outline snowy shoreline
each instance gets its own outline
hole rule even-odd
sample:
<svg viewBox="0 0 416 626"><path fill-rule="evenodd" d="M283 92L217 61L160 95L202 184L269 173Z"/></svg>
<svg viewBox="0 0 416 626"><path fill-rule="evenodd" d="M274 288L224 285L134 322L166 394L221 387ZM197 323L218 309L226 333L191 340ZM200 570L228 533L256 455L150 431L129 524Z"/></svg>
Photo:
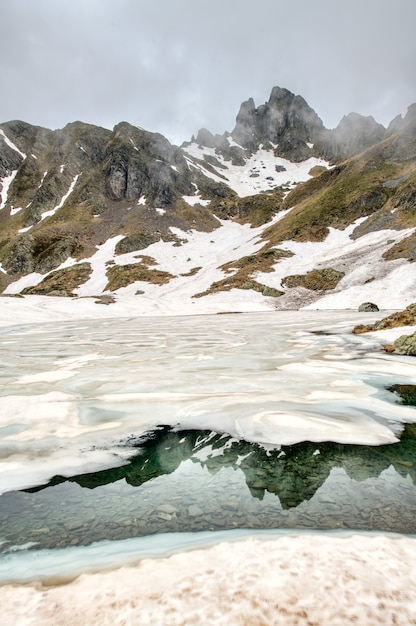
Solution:
<svg viewBox="0 0 416 626"><path fill-rule="evenodd" d="M82 574L74 580L43 585L38 582L30 584L6 584L0 587L3 624L56 626L77 625L100 626L107 623L171 626L183 624L220 625L259 624L340 625L358 623L368 626L395 624L405 626L416 623L416 595L410 584L416 574L414 559L415 538L395 535L364 533L277 533L233 533L227 542L227 533L221 533L216 543L201 548L196 537L190 550L175 553L157 558L141 557L140 562L132 563L134 556L129 552L128 563L108 571ZM120 553L113 560L120 562Z"/></svg>
<svg viewBox="0 0 416 626"><path fill-rule="evenodd" d="M344 306L319 306L312 305L297 309L278 309L274 298L265 298L257 293L249 291L234 290L230 292L198 300L186 301L174 298L170 299L127 296L116 297L115 302L107 305L100 303L99 296L92 296L76 298L41 296L33 295L25 296L1 295L0 300L0 327L17 325L88 319L163 317L182 317L212 315L254 313L306 314L311 311L326 314L330 311L349 314L358 313L356 307L347 302ZM389 313L403 309L412 302L407 300L394 301L395 308L383 309L376 313L360 313L360 319L370 322L383 317Z"/></svg>

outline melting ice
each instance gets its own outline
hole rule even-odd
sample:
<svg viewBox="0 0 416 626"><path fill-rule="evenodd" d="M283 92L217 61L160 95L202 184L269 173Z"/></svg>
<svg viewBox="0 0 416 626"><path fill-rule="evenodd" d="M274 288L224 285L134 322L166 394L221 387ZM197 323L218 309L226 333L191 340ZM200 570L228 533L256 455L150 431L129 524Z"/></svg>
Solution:
<svg viewBox="0 0 416 626"><path fill-rule="evenodd" d="M141 437L161 424L177 432L188 429L226 434L235 442L256 443L272 460L293 444L310 441L308 454L324 472L324 441L377 446L397 442L406 423L416 422L414 408L401 405L387 387L397 383L415 383L416 367L413 358L388 355L380 349L388 334L351 335L353 325L381 317L348 312L296 311L255 314L187 317L109 319L14 325L1 327L0 413L0 488L15 506L13 490L34 487L43 489L52 477L71 477L109 468L124 468L140 446ZM321 623L383 623L412 623L416 620L414 596L405 586L415 577L414 539L384 535L339 537L303 535L260 539L246 538L254 529L225 533L176 533L95 543L49 551L38 549L42 533L51 530L40 528L16 545L0 556L1 581L48 579L56 583L79 573L119 566L139 558L182 552L162 559L143 559L138 566L123 567L115 572L85 574L71 583L52 587L0 585L0 599L4 623L91 624L108 622L182 624L188 620L194 623L237 624L244 618L276 624L293 619L304 625L311 619ZM387 496L378 505L386 519L397 498L406 497L410 525L415 496L409 461L388 446L392 466L360 483L358 497L371 502L381 486ZM266 481L264 489L250 472L249 455L238 448L236 478L233 488L241 494L245 488L266 493L259 507L266 513L291 518L291 498L279 500ZM317 489L311 475L311 498L292 509L307 521L318 501L331 508L355 486L344 470L333 467L327 481ZM199 452L200 469L189 461L181 465L195 477L215 461L215 450L209 438ZM186 548L218 542L222 544L204 550L187 552ZM173 520L174 514L165 506L158 511ZM158 482L154 481L151 488L158 494Z"/></svg>
<svg viewBox="0 0 416 626"><path fill-rule="evenodd" d="M303 441L329 441L375 445L396 442L404 423L415 421L415 408L400 405L386 389L390 384L415 381L416 366L411 358L387 355L381 350L380 336L353 336L350 329L364 317L357 313L296 311L256 314L163 318L103 319L14 326L1 329L1 369L0 392L3 411L0 416L0 487L2 492L37 485L57 474L65 476L123 464L132 453L125 441L139 437L154 426L165 425L186 429L211 430L271 448Z"/></svg>

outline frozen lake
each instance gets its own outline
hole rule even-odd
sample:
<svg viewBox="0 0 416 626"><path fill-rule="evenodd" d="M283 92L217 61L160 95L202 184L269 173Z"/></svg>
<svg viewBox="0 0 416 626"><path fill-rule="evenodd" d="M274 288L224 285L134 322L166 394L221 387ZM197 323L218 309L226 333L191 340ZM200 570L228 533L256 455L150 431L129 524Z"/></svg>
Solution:
<svg viewBox="0 0 416 626"><path fill-rule="evenodd" d="M414 422L415 408L402 406L386 388L393 383L414 382L416 367L412 358L387 355L380 349L382 338L372 335L353 336L350 329L364 317L353 312L298 312L159 318L104 319L15 326L1 328L1 363L0 396L3 409L0 418L0 491L37 486L56 475L69 476L123 464L134 452L129 444L154 427L164 425L182 429L210 430L270 448L305 441L376 445L396 442L405 422Z"/></svg>
<svg viewBox="0 0 416 626"><path fill-rule="evenodd" d="M163 537L164 552L193 545L204 533L239 532L339 530L390 531L414 535L416 505L414 437L415 407L403 406L388 387L398 383L415 383L416 363L411 357L392 356L380 348L391 339L393 331L356 336L350 332L354 325L384 316L340 311L296 311L184 317L91 319L5 326L1 330L0 490L0 580L7 581L70 575L72 571L92 568L108 553L105 567L130 559L138 540L143 551L154 554L157 536Z"/></svg>

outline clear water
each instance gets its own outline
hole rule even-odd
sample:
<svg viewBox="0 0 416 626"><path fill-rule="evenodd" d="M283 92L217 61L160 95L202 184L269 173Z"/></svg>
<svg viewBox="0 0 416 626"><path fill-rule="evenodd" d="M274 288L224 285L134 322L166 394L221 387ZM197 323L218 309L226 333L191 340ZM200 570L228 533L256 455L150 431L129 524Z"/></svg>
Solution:
<svg viewBox="0 0 416 626"><path fill-rule="evenodd" d="M68 478L55 477L49 484L24 491L5 493L0 498L0 535L4 540L0 550L5 551L32 543L37 549L85 545L105 539L117 540L165 532L192 532L241 528L264 529L284 528L380 530L416 534L416 463L415 428L408 427L400 443L381 447L355 446L329 443L321 444L302 443L268 453L261 447L214 433L197 431L175 432L161 428L142 442L135 457L126 466Z"/></svg>

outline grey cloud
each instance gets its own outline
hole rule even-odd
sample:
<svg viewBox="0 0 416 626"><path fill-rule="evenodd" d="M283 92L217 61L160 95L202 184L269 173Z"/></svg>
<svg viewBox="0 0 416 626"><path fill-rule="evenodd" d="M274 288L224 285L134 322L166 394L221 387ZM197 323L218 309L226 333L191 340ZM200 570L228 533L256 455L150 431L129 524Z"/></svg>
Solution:
<svg viewBox="0 0 416 626"><path fill-rule="evenodd" d="M0 102L0 119L4 121L17 118L53 128L77 119L110 127L123 120L160 132L177 142L187 139L203 125L217 133L232 129L240 103L252 95L258 105L265 101L274 85L280 85L302 95L322 118L327 127L335 126L343 115L353 111L374 116L385 125L416 99L416 40L413 33L416 11L414 0L354 0L342 4L329 0L318 0L314 2L277 0L212 0L208 2L187 0L0 0L3 29L0 44L0 83L3 87Z"/></svg>

